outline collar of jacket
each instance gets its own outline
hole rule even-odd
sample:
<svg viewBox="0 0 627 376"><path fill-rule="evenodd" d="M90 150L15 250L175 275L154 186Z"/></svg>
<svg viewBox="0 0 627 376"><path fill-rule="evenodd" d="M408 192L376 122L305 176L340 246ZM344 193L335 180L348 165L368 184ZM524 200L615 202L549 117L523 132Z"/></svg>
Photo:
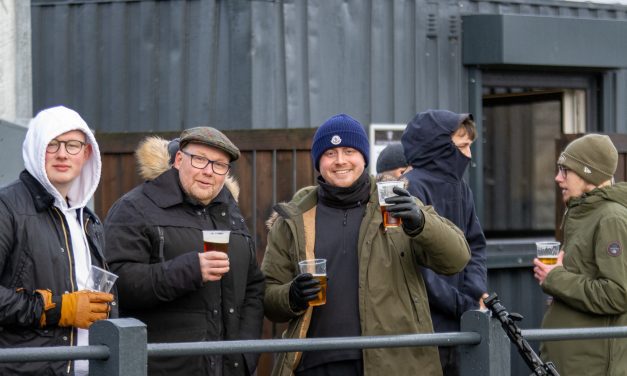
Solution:
<svg viewBox="0 0 627 376"><path fill-rule="evenodd" d="M175 168L171 168L153 180L146 182L145 191L146 195L158 206L162 208L166 208L185 203L193 205L192 200L187 198L180 184L178 170ZM228 204L233 197L225 185L222 189L209 205L220 204ZM198 206L202 206L199 202Z"/></svg>
<svg viewBox="0 0 627 376"><path fill-rule="evenodd" d="M301 189L295 193L292 199L289 203L280 203L274 206L274 211L284 218L290 218L299 215L310 209L318 203L318 199L317 186L309 186ZM374 194L376 190L376 182L374 177L370 176L370 196L367 204L372 204L376 203L378 199L377 195ZM269 221L273 223L272 218Z"/></svg>
<svg viewBox="0 0 627 376"><path fill-rule="evenodd" d="M33 199L34 205L37 212L42 212L48 210L54 206L55 199L53 195L48 192L39 181L37 181L28 171L24 170L20 174L19 178L23 183ZM88 207L84 207L83 210L85 220L90 220L97 224L101 223L96 216Z"/></svg>
<svg viewBox="0 0 627 376"><path fill-rule="evenodd" d="M24 170L20 174L19 178L25 185L27 189L31 195L37 212L42 212L49 209L53 206L55 200L53 195L48 192L39 181L37 181L28 171Z"/></svg>

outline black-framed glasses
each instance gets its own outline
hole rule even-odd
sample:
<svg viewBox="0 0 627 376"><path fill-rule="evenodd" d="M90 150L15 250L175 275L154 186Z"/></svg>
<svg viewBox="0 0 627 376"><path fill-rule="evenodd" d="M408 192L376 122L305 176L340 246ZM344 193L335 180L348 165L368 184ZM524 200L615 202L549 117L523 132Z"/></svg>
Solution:
<svg viewBox="0 0 627 376"><path fill-rule="evenodd" d="M560 176L564 179L566 179L568 175L568 171L570 171L570 169L562 165L558 165L558 169Z"/></svg>
<svg viewBox="0 0 627 376"><path fill-rule="evenodd" d="M192 167L199 169L203 169L207 167L207 165L211 164L212 170L215 174L222 175L227 174L231 167L230 164L222 162L216 161L211 160L205 157L193 154L190 153L184 150L181 150L182 153L190 157Z"/></svg>
<svg viewBox="0 0 627 376"><path fill-rule="evenodd" d="M52 139L54 140L50 141L46 148L46 152L52 154L58 152L62 143L63 144L67 153L73 155L77 155L87 143L77 140L73 140L61 141L56 139Z"/></svg>

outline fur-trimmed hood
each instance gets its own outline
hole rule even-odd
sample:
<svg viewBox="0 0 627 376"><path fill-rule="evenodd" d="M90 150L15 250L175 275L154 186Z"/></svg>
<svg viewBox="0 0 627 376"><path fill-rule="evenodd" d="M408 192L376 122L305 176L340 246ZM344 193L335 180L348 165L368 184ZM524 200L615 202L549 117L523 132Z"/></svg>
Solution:
<svg viewBox="0 0 627 376"><path fill-rule="evenodd" d="M145 180L153 180L160 175L173 167L169 164L170 156L168 152L168 145L169 141L157 136L149 136L142 140L135 152L139 175ZM240 190L239 185L235 179L229 173L225 180L225 187L229 190L236 201L238 201Z"/></svg>

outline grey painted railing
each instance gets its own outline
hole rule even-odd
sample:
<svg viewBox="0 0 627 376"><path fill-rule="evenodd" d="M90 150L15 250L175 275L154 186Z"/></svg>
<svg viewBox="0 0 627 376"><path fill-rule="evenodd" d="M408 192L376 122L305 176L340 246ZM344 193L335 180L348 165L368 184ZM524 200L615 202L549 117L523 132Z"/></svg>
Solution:
<svg viewBox="0 0 627 376"><path fill-rule="evenodd" d="M469 311L462 316L461 332L451 333L374 336L335 338L285 339L147 344L146 325L133 318L107 320L96 322L90 329L90 346L0 349L0 362L21 362L86 359L90 360L90 376L145 376L147 372L147 358L152 357L255 352L270 352L301 351L420 346L460 346L462 376L501 376L510 374L510 343L498 320L492 320L487 311ZM526 340L540 340L544 341L627 337L627 327L608 328L555 329L547 330L522 330Z"/></svg>

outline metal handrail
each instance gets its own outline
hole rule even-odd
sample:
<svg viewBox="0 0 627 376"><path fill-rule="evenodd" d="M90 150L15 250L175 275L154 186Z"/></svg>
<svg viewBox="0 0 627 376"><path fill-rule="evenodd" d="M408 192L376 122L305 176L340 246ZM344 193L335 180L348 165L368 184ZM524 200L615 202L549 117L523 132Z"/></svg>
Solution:
<svg viewBox="0 0 627 376"><path fill-rule="evenodd" d="M220 354L274 352L299 351L330 350L335 350L363 348L377 348L423 346L444 346L471 345L480 343L481 337L479 333L471 332L453 332L449 333L396 335L351 337L339 337L295 339L246 340L170 343L156 343L148 344L148 357L156 357L182 355Z"/></svg>
<svg viewBox="0 0 627 376"><path fill-rule="evenodd" d="M477 345L482 342L481 333L468 331L426 334L391 335L377 336L292 339L278 339L167 343L148 343L145 348L147 357L181 356L186 355L278 352L378 348L422 346L444 346ZM4 349L0 349L0 362L52 361L86 359L91 360L107 360L113 355L110 348L105 345L82 346L30 347ZM529 329L521 331L526 340L545 341L574 340L609 338L627 338L627 326L618 327L551 329Z"/></svg>
<svg viewBox="0 0 627 376"><path fill-rule="evenodd" d="M528 340L558 341L565 340L601 339L610 338L623 338L627 337L627 326L623 326L619 327L580 328L554 329L534 329L522 330L522 335Z"/></svg>
<svg viewBox="0 0 627 376"><path fill-rule="evenodd" d="M110 350L108 346L102 345L91 345L89 346L66 346L44 347L29 347L5 349L0 349L0 362L21 362L44 361L58 361L83 359L96 360L104 360L110 357Z"/></svg>

